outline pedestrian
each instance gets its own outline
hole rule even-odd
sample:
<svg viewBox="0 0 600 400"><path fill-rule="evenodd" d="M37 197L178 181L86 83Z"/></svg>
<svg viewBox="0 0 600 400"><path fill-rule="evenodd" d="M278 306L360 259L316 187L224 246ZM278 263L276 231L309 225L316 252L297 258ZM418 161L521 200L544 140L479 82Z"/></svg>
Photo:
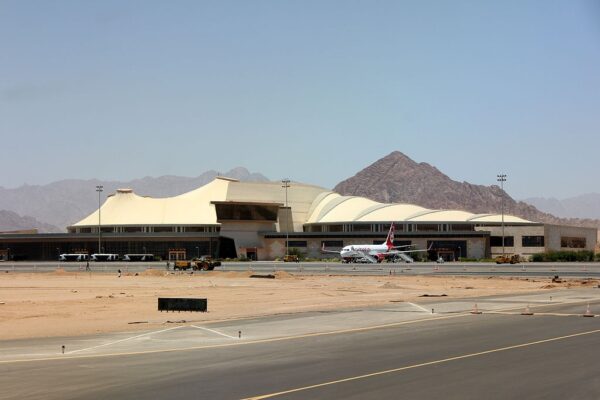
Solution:
<svg viewBox="0 0 600 400"><path fill-rule="evenodd" d="M121 272L122 274L121 269L118 269L118 276L120 279L121 276Z"/></svg>
<svg viewBox="0 0 600 400"><path fill-rule="evenodd" d="M166 270L168 271L170 268L170 264L168 260L166 263Z"/></svg>
<svg viewBox="0 0 600 400"><path fill-rule="evenodd" d="M90 264L89 266L89 261L86 261L86 271L91 271Z"/></svg>

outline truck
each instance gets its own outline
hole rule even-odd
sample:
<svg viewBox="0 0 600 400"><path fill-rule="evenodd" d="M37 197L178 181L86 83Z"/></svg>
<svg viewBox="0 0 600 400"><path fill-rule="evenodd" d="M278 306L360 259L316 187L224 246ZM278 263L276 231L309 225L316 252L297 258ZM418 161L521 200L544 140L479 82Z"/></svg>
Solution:
<svg viewBox="0 0 600 400"><path fill-rule="evenodd" d="M213 260L211 256L203 256L199 258L195 258L191 260L181 260L175 261L174 268L176 270L186 270L191 269L195 271L200 270L214 270L215 267L221 266L221 262L217 260Z"/></svg>

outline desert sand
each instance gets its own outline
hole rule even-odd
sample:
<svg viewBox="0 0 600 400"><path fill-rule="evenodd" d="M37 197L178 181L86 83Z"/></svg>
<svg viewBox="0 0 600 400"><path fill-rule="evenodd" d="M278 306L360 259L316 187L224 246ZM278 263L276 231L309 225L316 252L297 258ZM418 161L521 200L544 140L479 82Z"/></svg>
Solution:
<svg viewBox="0 0 600 400"><path fill-rule="evenodd" d="M552 285L548 280L525 279L427 276L296 276L283 272L275 272L275 279L251 278L247 272L211 272L198 274L172 273L156 270L149 270L138 275L126 274L119 278L114 274L75 272L70 273L59 270L51 273L8 273L0 275L0 340L64 336L74 336L106 332L117 332L164 327L169 321L206 322L279 314L369 306L406 301L423 301L422 295L446 295L450 298L461 298L486 295L541 291L574 283ZM157 310L157 297L200 297L208 299L208 313L162 313Z"/></svg>

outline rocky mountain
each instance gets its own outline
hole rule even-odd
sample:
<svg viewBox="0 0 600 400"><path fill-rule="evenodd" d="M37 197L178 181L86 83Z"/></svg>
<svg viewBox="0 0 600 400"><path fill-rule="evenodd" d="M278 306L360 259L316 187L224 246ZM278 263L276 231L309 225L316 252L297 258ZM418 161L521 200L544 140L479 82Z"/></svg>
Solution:
<svg viewBox="0 0 600 400"><path fill-rule="evenodd" d="M199 187L211 181L218 175L234 178L244 181L269 181L266 177L258 173L252 173L242 167L237 167L223 174L213 170L208 171L196 177L167 176L155 177L146 177L126 182L117 181L85 180L64 180L44 185L26 185L12 189L0 187L0 209L9 210L21 215L31 216L43 224L48 224L46 228L54 232L65 231L66 226L78 221L92 212L98 207L98 194L96 190L96 185L103 185L102 201L110 194L114 193L118 188L130 188L140 195L156 197L166 197L181 194ZM0 219L0 231L7 230L6 226ZM31 224L20 229L33 228L33 220L29 220Z"/></svg>
<svg viewBox="0 0 600 400"><path fill-rule="evenodd" d="M23 230L36 229L41 233L54 232L61 231L58 227L41 222L32 217L26 216L21 216L14 212L6 210L0 210L0 232L6 232Z"/></svg>
<svg viewBox="0 0 600 400"><path fill-rule="evenodd" d="M347 195L363 196L381 202L410 203L433 209L453 209L462 210L474 213L500 213L503 198L506 213L518 216L533 221L548 223L596 227L600 226L600 221L588 219L562 219L550 214L542 212L532 205L513 199L497 185L487 186L454 181L430 164L424 163L417 163L402 153L395 151L360 171L352 177L341 182L335 186L334 191Z"/></svg>
<svg viewBox="0 0 600 400"><path fill-rule="evenodd" d="M554 198L532 198L524 199L523 201L534 206L540 210L560 217L587 218L600 219L600 193L589 193L578 196L568 198L561 200Z"/></svg>

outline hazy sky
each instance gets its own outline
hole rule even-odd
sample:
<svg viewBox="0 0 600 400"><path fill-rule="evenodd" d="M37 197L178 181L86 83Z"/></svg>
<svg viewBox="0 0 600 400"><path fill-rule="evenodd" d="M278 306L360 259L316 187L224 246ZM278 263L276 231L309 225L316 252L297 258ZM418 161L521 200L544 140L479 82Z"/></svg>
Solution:
<svg viewBox="0 0 600 400"><path fill-rule="evenodd" d="M492 185L498 172L508 173L507 191L515 197L542 196L566 197L587 192L600 192L597 176L600 172L600 4L596 1L238 1L0 1L0 186L15 187L24 183L41 184L66 178L128 179L169 174L195 176L209 169L224 171L240 165L274 179L285 178L330 187L392 151L398 149L417 161L431 163L455 180Z"/></svg>

